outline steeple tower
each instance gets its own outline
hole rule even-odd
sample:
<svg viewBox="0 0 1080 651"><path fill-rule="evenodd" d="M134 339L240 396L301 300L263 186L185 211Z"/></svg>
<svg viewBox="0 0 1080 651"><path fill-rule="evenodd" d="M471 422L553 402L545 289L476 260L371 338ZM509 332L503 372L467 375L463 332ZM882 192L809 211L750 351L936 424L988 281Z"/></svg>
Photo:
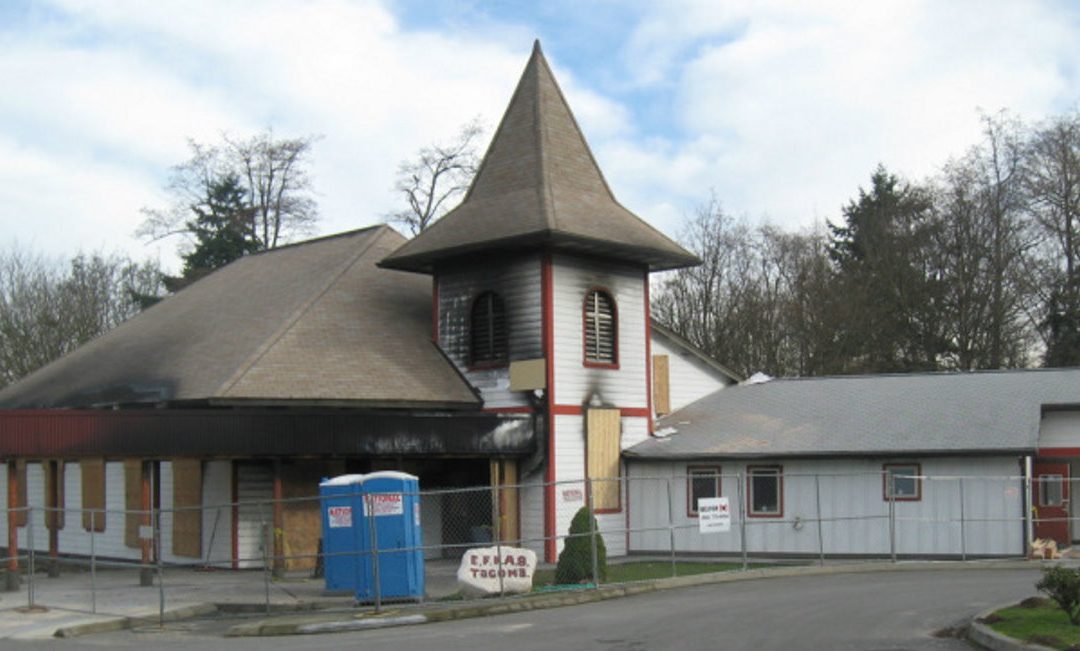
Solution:
<svg viewBox="0 0 1080 651"><path fill-rule="evenodd" d="M543 249L598 256L642 264L655 271L698 264L697 258L619 204L605 180L537 42L508 107L463 203L380 263L384 267L430 273L437 264L486 250Z"/></svg>

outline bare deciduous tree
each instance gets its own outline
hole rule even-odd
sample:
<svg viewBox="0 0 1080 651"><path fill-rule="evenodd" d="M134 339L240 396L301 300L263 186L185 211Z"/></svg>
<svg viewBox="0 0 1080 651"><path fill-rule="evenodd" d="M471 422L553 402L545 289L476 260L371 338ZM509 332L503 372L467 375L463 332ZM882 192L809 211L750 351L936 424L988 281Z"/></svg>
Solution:
<svg viewBox="0 0 1080 651"><path fill-rule="evenodd" d="M259 250L274 248L297 237L311 233L318 216L316 203L312 196L312 184L307 168L315 136L278 140L270 130L245 139L223 135L220 145L205 145L189 139L191 158L173 168L167 189L174 198L167 208L143 208L145 219L137 232L138 236L152 240L178 235L190 236L191 209L204 200L223 179L234 177L240 179L246 196L246 205L249 214L246 234Z"/></svg>
<svg viewBox="0 0 1080 651"><path fill-rule="evenodd" d="M454 140L447 144L439 143L422 148L418 151L415 159L404 161L399 165L395 190L402 194L408 207L387 215L388 221L406 227L412 235L418 234L445 213L454 199L462 195L467 191L479 164L477 145L483 133L483 128L477 118L462 127Z"/></svg>
<svg viewBox="0 0 1080 651"><path fill-rule="evenodd" d="M10 383L111 329L138 312L143 298L161 295L161 271L155 262L138 263L120 255L80 254L65 264L15 248L0 251L0 387Z"/></svg>

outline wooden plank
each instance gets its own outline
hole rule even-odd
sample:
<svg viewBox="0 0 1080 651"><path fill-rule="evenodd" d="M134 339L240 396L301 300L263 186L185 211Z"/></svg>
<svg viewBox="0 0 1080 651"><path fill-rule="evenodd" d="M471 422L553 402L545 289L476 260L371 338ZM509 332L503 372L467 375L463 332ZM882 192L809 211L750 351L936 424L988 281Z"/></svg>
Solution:
<svg viewBox="0 0 1080 651"><path fill-rule="evenodd" d="M124 542L127 547L138 548L142 547L139 535L139 527L143 523L142 480L142 461L138 459L128 459L123 461L124 467L124 493L125 527Z"/></svg>
<svg viewBox="0 0 1080 651"><path fill-rule="evenodd" d="M621 508L619 475L621 421L619 409L588 409L586 419L587 441L587 477L594 481L591 487L593 511L616 511Z"/></svg>
<svg viewBox="0 0 1080 651"><path fill-rule="evenodd" d="M28 503L27 470L27 461L24 459L17 459L14 465L15 473L16 499L14 503L15 508L24 509L13 514L13 519L17 527L22 527L26 526L28 519L28 514L25 509Z"/></svg>
<svg viewBox="0 0 1080 651"><path fill-rule="evenodd" d="M653 399L654 409L657 416L662 416L671 412L670 394L669 359L667 355L655 355L652 357L653 369Z"/></svg>
<svg viewBox="0 0 1080 651"><path fill-rule="evenodd" d="M200 558L202 554L202 536L203 474L202 461L197 459L173 459L171 463L173 487L173 520L172 553L177 556Z"/></svg>
<svg viewBox="0 0 1080 651"><path fill-rule="evenodd" d="M501 520L500 527L503 542L517 542L520 538L519 498L517 485L518 481L518 468L516 460L502 460L500 475L500 500Z"/></svg>
<svg viewBox="0 0 1080 651"><path fill-rule="evenodd" d="M84 530L100 533L105 531L106 518L104 511L106 507L105 461L102 457L95 459L84 459L80 461L82 512L82 526Z"/></svg>
<svg viewBox="0 0 1080 651"><path fill-rule="evenodd" d="M48 529L58 531L64 528L65 493L64 488L64 461L60 460L44 461L43 466L45 486L45 504L47 509L45 513L45 524Z"/></svg>

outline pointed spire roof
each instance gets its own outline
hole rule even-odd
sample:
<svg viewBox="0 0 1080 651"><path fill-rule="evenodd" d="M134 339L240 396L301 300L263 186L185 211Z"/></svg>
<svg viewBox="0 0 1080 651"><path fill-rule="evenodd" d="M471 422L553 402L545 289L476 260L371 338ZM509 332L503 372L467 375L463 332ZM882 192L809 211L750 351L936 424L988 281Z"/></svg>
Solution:
<svg viewBox="0 0 1080 651"><path fill-rule="evenodd" d="M607 184L537 42L513 96L469 190L461 204L379 263L384 267L429 273L440 263L483 251L545 248L625 260L647 265L652 271L696 265L700 260L618 203Z"/></svg>

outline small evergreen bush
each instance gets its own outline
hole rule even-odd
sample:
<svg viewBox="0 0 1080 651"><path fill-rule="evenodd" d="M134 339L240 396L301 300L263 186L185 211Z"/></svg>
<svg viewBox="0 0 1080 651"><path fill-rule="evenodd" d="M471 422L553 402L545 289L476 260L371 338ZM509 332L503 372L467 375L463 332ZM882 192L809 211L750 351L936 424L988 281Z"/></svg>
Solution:
<svg viewBox="0 0 1080 651"><path fill-rule="evenodd" d="M571 523L569 531L570 536L566 539L563 549L559 556L554 580L558 584L575 584L587 581L598 582L593 575L592 545L590 532L599 530L596 521L588 507L582 507L575 515ZM595 536L596 545L597 568L600 582L606 581L606 550L603 538L598 532Z"/></svg>
<svg viewBox="0 0 1080 651"><path fill-rule="evenodd" d="M1047 594L1067 615L1074 626L1080 625L1080 568L1074 569L1058 566L1044 568L1042 578L1035 584L1038 590Z"/></svg>

